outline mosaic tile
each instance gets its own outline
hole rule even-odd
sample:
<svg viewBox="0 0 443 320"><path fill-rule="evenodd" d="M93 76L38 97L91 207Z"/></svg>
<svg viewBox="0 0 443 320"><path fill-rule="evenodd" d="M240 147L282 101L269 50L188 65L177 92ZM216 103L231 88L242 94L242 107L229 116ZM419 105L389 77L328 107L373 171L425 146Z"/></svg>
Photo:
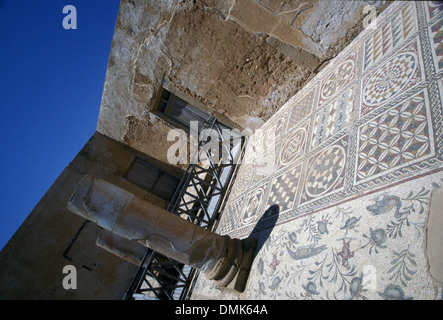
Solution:
<svg viewBox="0 0 443 320"><path fill-rule="evenodd" d="M286 135L283 140L281 149L280 154L278 160L278 165L277 170L283 168L292 162L296 161L305 155L307 142L307 137L309 130L309 122L305 122L305 123Z"/></svg>
<svg viewBox="0 0 443 320"><path fill-rule="evenodd" d="M288 131L292 129L296 126L298 122L304 120L307 116L311 114L312 110L314 110L316 105L315 100L316 102L316 86L312 86L309 91L297 99L290 100L290 116L288 126Z"/></svg>
<svg viewBox="0 0 443 320"><path fill-rule="evenodd" d="M434 57L436 72L440 72L443 68L443 19L438 19L437 21L432 24L429 28L430 28L430 33L431 45L433 50L432 51Z"/></svg>
<svg viewBox="0 0 443 320"><path fill-rule="evenodd" d="M398 11L380 27L365 40L364 45L364 54L363 69L366 70L378 60L387 54L392 49L397 47L406 39L416 31L416 24L414 20L416 15L414 5L410 3L401 10Z"/></svg>
<svg viewBox="0 0 443 320"><path fill-rule="evenodd" d="M281 213L293 207L295 203L295 198L299 187L301 171L302 165L300 164L286 171L273 179L268 201L268 207L274 204L279 205Z"/></svg>
<svg viewBox="0 0 443 320"><path fill-rule="evenodd" d="M260 187L249 193L245 200L245 206L240 217L238 226L239 228L253 224L254 224L260 219L261 215L264 211L264 202L266 191L266 187Z"/></svg>
<svg viewBox="0 0 443 320"><path fill-rule="evenodd" d="M428 20L432 20L433 19L437 16L441 15L443 11L443 2L441 1L426 1L425 8L426 6L425 10L427 15Z"/></svg>
<svg viewBox="0 0 443 320"><path fill-rule="evenodd" d="M251 181L253 175L254 169L254 168L253 164L245 164L241 166L236 178L236 182L234 186L233 185L232 197L235 197L246 191Z"/></svg>
<svg viewBox="0 0 443 320"><path fill-rule="evenodd" d="M256 132L248 142L247 163L240 169L217 232L240 238L247 237L270 205L279 204L280 212L275 226L255 259L245 292L241 295L216 290L211 282L200 277L194 289L196 296L220 299L436 299L437 285L429 275L425 244L430 197L433 191L443 187L443 5L437 1L396 1L379 16L376 28L363 30L361 34L279 110L262 128L273 129L277 137L271 166L258 166L257 162L270 145L269 136L264 130Z"/></svg>
<svg viewBox="0 0 443 320"><path fill-rule="evenodd" d="M347 153L346 149L347 143L347 137L345 137L338 142L324 149L307 160L307 174L304 180L304 187L300 203L303 204L303 203L323 196L332 191L342 188L344 185L344 176Z"/></svg>
<svg viewBox="0 0 443 320"><path fill-rule="evenodd" d="M419 160L424 159L434 154L430 136L431 126L424 90L404 102L388 110L362 125L359 129L358 159L355 172L356 176L356 182L363 181L393 170L398 167L413 163Z"/></svg>
<svg viewBox="0 0 443 320"><path fill-rule="evenodd" d="M349 56L341 63L339 64L337 68L332 69L329 75L326 76L322 83L322 86L320 91L320 95L319 106L325 101L331 99L354 79L356 74L356 54L354 53Z"/></svg>
<svg viewBox="0 0 443 320"><path fill-rule="evenodd" d="M216 289L212 281L200 277L194 289L197 298L202 297L209 299L253 299L342 300L372 300L383 299L408 300L435 299L436 295L432 280L428 273L424 238L431 193L443 186L443 172L430 177L424 177L401 184L391 189L363 196L341 205L329 208L274 227L273 231L254 260L246 289L243 294L235 294L231 292Z"/></svg>
<svg viewBox="0 0 443 320"><path fill-rule="evenodd" d="M422 68L419 62L418 43L418 39L414 39L400 51L382 64L376 69L366 74L362 80L362 89L361 116L365 115L396 97L419 83L423 80Z"/></svg>
<svg viewBox="0 0 443 320"><path fill-rule="evenodd" d="M319 109L314 118L313 133L311 144L311 148L317 147L331 137L346 128L351 118L351 112L353 111L354 91L352 88L344 91L339 94L336 99Z"/></svg>

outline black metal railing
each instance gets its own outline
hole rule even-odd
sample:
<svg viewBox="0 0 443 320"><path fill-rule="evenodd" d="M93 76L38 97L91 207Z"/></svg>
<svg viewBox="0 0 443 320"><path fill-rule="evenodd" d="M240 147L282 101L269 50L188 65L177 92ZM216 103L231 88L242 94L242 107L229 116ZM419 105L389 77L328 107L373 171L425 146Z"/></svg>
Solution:
<svg viewBox="0 0 443 320"><path fill-rule="evenodd" d="M200 132L200 138L191 162L188 166L176 192L168 208L170 212L176 214L189 221L207 229L213 230L223 208L223 204L227 196L236 168L243 156L246 138L240 133L216 119L211 118L204 126ZM188 300L192 292L192 288L198 275L198 270L173 260L152 250L148 249L123 299ZM209 143L215 137L218 143Z"/></svg>

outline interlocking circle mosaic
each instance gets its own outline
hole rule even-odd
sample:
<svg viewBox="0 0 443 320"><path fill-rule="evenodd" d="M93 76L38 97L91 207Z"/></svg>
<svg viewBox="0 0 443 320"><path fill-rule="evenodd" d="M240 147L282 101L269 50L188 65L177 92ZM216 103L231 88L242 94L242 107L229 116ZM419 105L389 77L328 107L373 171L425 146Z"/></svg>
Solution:
<svg viewBox="0 0 443 320"><path fill-rule="evenodd" d="M331 97L347 84L354 76L354 62L351 60L347 60L339 66L335 72L331 74L329 78L326 80L322 90L321 95L323 99L327 99Z"/></svg>
<svg viewBox="0 0 443 320"><path fill-rule="evenodd" d="M283 144L282 151L280 157L280 161L282 165L288 164L290 162L303 154L304 147L306 138L306 130L303 128L299 128L285 139Z"/></svg>

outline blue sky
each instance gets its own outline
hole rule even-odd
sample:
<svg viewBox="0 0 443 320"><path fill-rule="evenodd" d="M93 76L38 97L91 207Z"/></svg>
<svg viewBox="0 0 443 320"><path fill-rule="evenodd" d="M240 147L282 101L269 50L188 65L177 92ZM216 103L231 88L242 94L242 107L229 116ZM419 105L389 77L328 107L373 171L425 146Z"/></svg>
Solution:
<svg viewBox="0 0 443 320"><path fill-rule="evenodd" d="M59 175L85 144L95 131L97 122L111 44L120 1L115 0L0 0L0 139L1 145L0 166L1 170L0 211L1 216L0 231L0 250L5 245ZM77 11L77 30L64 30L62 22L67 14L63 14L63 8L67 5L74 5Z"/></svg>

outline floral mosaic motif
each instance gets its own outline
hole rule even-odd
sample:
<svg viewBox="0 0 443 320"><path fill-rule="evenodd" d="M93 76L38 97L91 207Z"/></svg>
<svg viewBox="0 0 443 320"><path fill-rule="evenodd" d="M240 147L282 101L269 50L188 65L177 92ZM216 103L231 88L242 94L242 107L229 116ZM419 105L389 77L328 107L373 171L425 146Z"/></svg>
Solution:
<svg viewBox="0 0 443 320"><path fill-rule="evenodd" d="M319 245L313 244L300 246L295 232L291 232L269 239L265 249L286 247L287 252L294 263L284 263L285 251L278 250L272 253L272 258L267 261L261 257L257 264L257 271L261 276L256 285L252 286L251 291L259 296L269 298L312 299L321 298L329 284L334 284L337 289L336 293L326 292L326 298L336 298L342 293L348 298L353 298L361 295L362 291L361 285L362 283L355 266L350 264L350 259L354 256L354 252L350 249L351 240L340 239L340 245L329 248L325 245ZM298 287L298 292L281 289L289 284ZM316 260L312 264L312 258Z"/></svg>
<svg viewBox="0 0 443 320"><path fill-rule="evenodd" d="M354 229L360 220L367 219L367 214L355 212L349 207L337 207L325 214L308 216L298 223L298 228L282 233L272 233L265 246L265 251L260 254L256 270L261 275L255 285L251 284L251 290L261 297L292 299L366 299L371 298L394 299L412 299L412 296L406 295L404 290L417 274L418 265L415 253L408 247L402 250L395 249L394 243L398 238L389 234L389 224L383 228L370 227L367 233ZM366 211L371 215L382 216L390 213L394 221L402 219L404 215L408 215L411 222L424 213L429 204L430 189L421 189L417 192L412 192L404 197L396 195L382 194L377 197L374 204L367 205ZM392 257L385 266L385 270L377 270L373 272L386 274L387 284L382 291L382 286L371 289L366 264L356 263L365 253L368 249L369 256L390 252ZM325 239L330 237L327 228L333 228L335 224L335 243ZM424 226L417 223L409 223L409 227L417 228L422 231ZM290 286L297 287L297 290L288 290ZM352 234L348 233L353 226Z"/></svg>
<svg viewBox="0 0 443 320"><path fill-rule="evenodd" d="M402 283L402 286L407 287L407 282L412 280L413 277L416 273L417 262L414 259L416 254L411 253L408 248L400 252L396 252L394 249L392 254L396 257L391 261L391 268L386 272L390 275L389 280L396 282Z"/></svg>
<svg viewBox="0 0 443 320"><path fill-rule="evenodd" d="M427 190L423 187L416 195L411 191L408 196L402 199L395 195L383 194L375 199L375 203L367 207L367 210L371 212L374 215L384 214L390 212L394 212L393 217L389 224L387 224L385 233L391 238L402 237L402 230L405 226L410 227L412 226L417 232L417 239L421 236L425 225L418 223L409 220L410 215L414 213L423 214L428 205L430 190ZM378 241L379 243L384 236L380 234L382 229L377 229L379 233L378 237L380 238Z"/></svg>
<svg viewBox="0 0 443 320"><path fill-rule="evenodd" d="M372 254L373 250L377 255L381 249L386 249L387 247L385 244L387 237L386 232L385 230L381 228L374 230L371 227L369 230L369 235L363 234L363 237L368 239L368 242L361 247L362 248L369 247L369 254Z"/></svg>
<svg viewBox="0 0 443 320"><path fill-rule="evenodd" d="M430 200L431 190L443 187L443 174L439 178L427 183L427 187L415 187L413 182L395 189L396 193L381 192L373 196L370 195L347 204L312 214L274 228L267 239L263 239L264 244L254 261L248 283L243 298L256 299L417 299L424 291L435 292L432 287L423 287L423 280L427 273L424 267L425 262L422 245ZM208 280L201 279L196 291L211 290L210 298L231 298L221 291L221 296L214 296L217 292ZM409 219L401 227L401 233L391 234L389 228L392 222L398 222L405 218ZM415 237L417 241L403 241ZM416 291L418 285L421 289Z"/></svg>

